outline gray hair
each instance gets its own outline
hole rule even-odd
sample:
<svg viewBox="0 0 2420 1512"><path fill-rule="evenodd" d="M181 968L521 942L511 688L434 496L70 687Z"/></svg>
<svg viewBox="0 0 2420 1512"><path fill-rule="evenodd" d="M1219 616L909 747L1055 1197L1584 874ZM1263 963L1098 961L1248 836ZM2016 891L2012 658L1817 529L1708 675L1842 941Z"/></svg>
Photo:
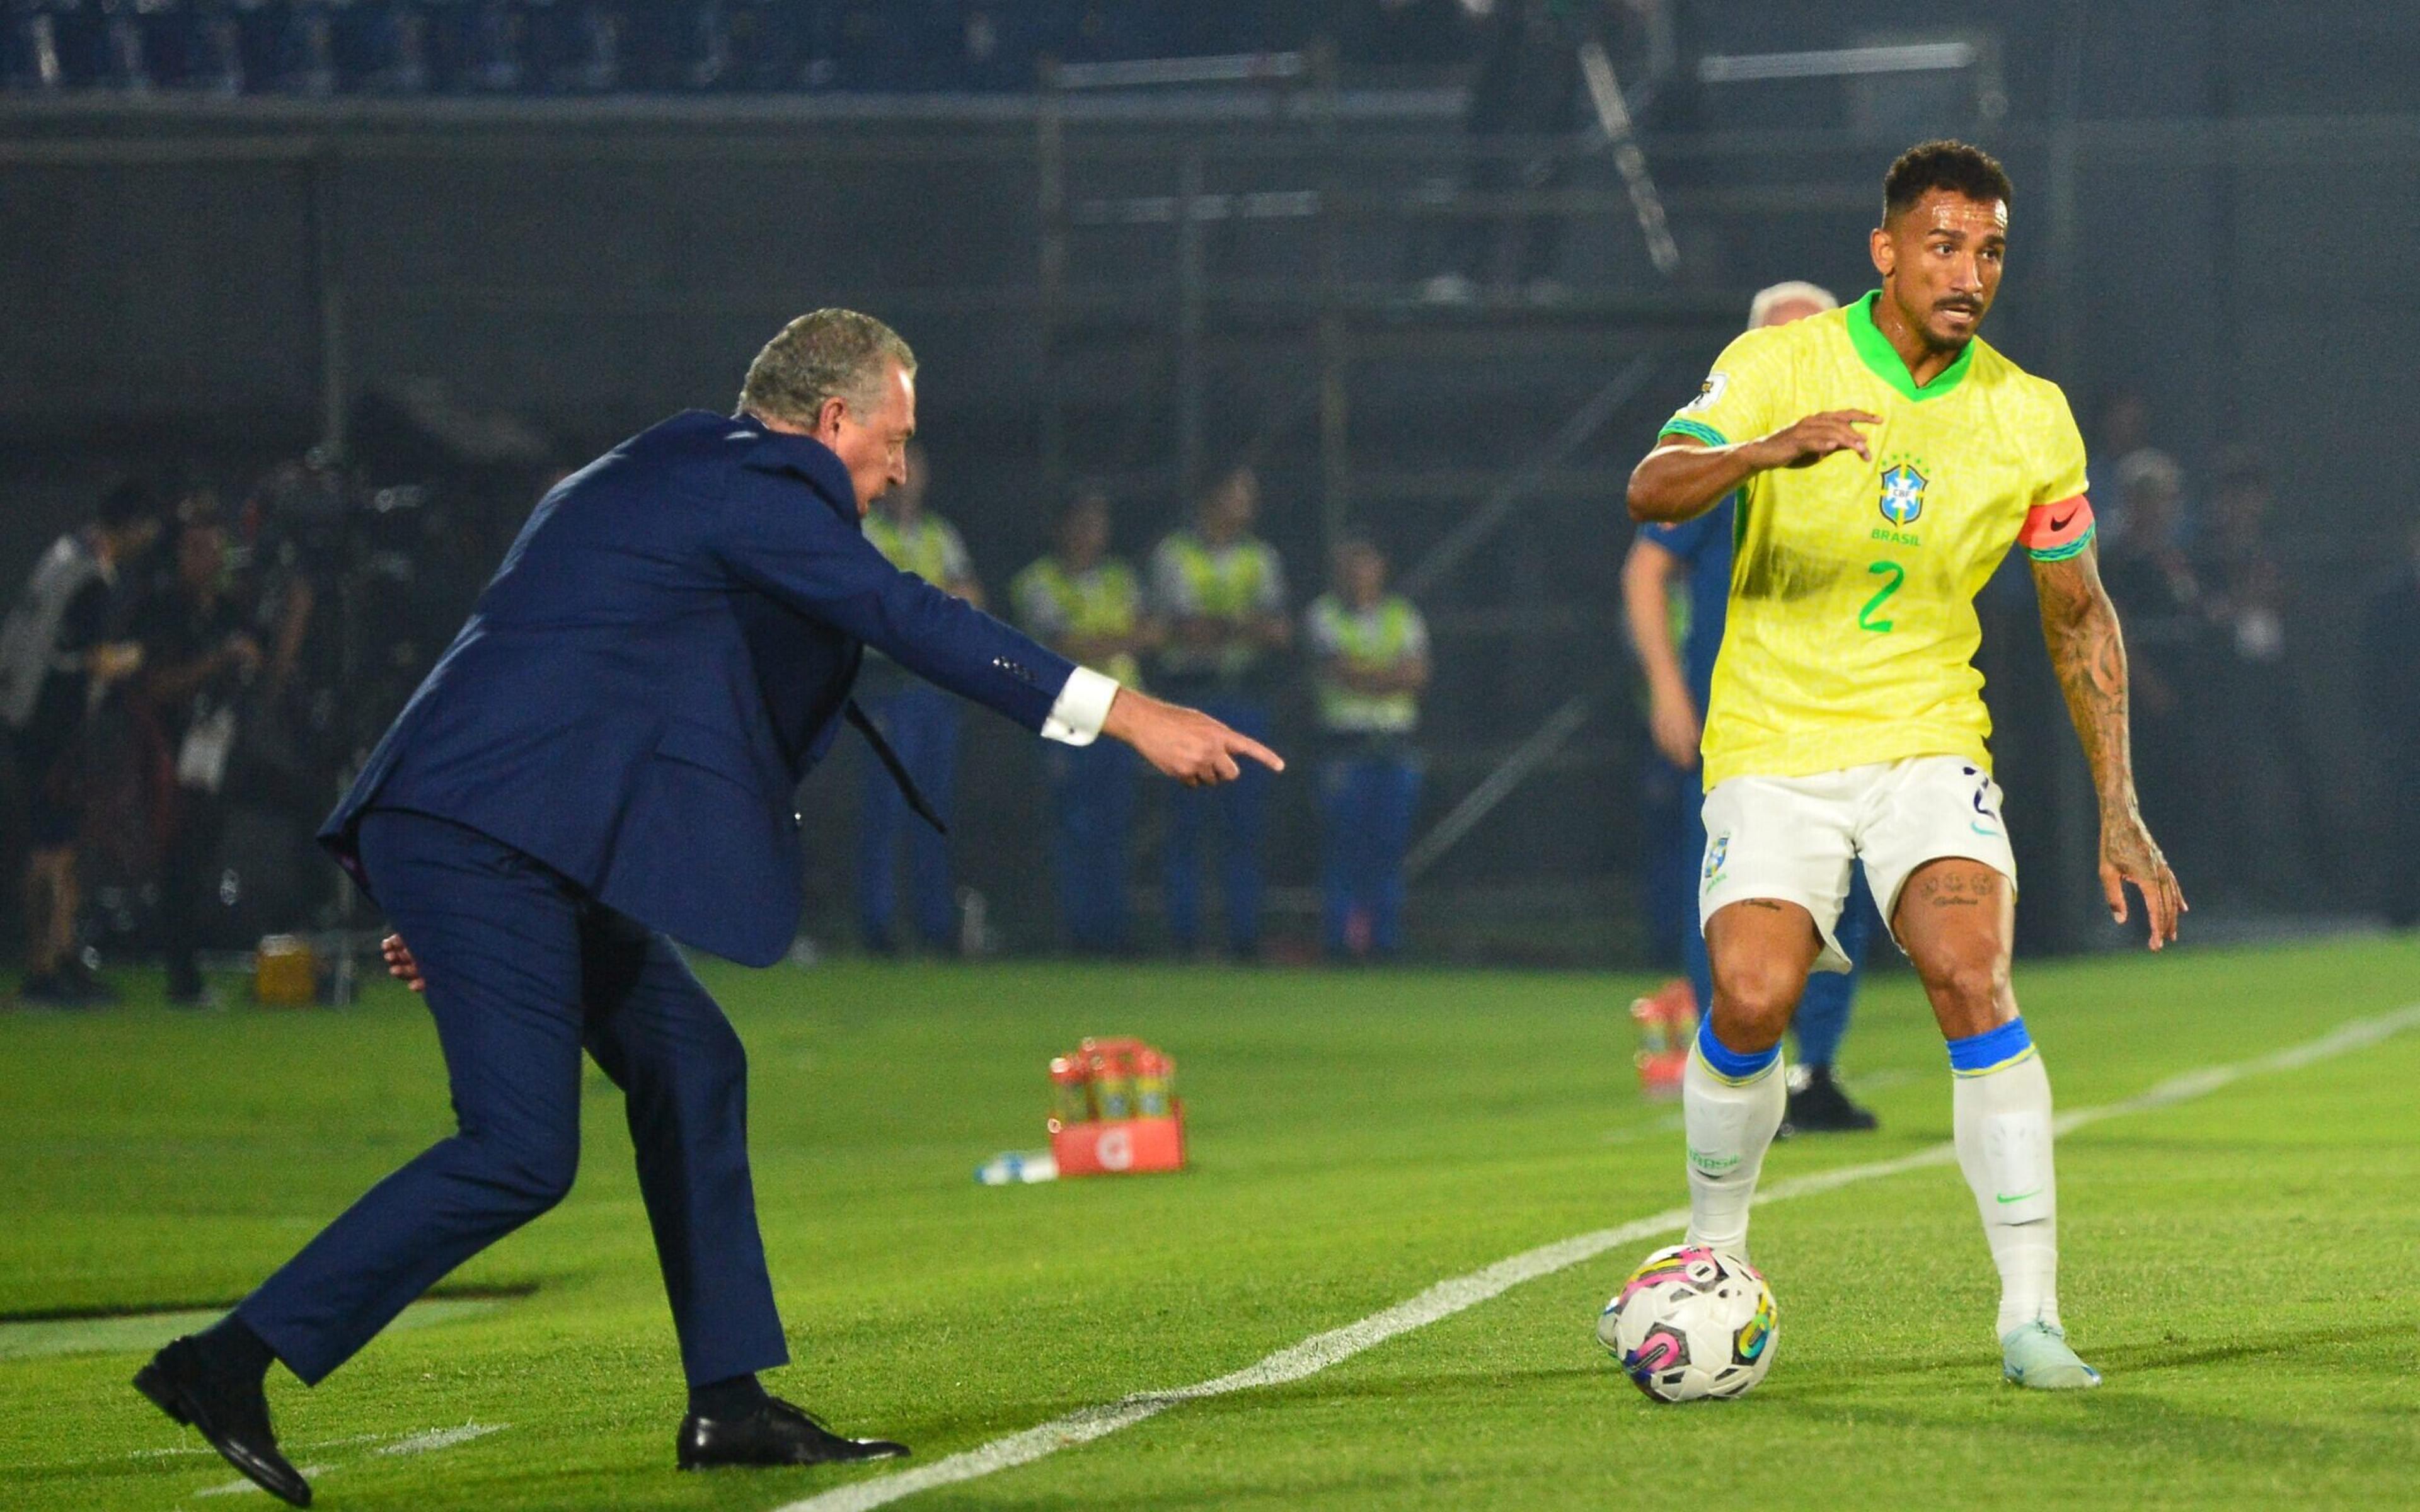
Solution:
<svg viewBox="0 0 2420 1512"><path fill-rule="evenodd" d="M890 362L895 362L912 377L918 363L910 347L893 330L873 316L846 309L824 307L795 318L766 345L750 364L739 397L739 409L770 419L813 426L826 400L837 397L861 417L879 405Z"/></svg>
<svg viewBox="0 0 2420 1512"><path fill-rule="evenodd" d="M2155 448L2145 446L2126 455L2119 464L2118 475L2121 498L2131 499L2142 490L2156 490L2173 497L2181 493L2183 482L2181 468L2174 459Z"/></svg>
<svg viewBox="0 0 2420 1512"><path fill-rule="evenodd" d="M1829 311L1838 307L1838 301L1829 290L1809 282L1793 280L1776 284L1759 290L1752 301L1749 317L1749 329L1762 328L1773 308L1787 302L1805 302L1814 304L1819 310Z"/></svg>

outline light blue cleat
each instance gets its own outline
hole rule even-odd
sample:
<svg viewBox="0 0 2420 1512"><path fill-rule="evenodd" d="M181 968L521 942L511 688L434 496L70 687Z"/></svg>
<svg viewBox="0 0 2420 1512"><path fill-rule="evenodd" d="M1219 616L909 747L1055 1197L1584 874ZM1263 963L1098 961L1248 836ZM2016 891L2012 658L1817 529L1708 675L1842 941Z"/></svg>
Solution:
<svg viewBox="0 0 2420 1512"><path fill-rule="evenodd" d="M2067 1343L2063 1330L2039 1319L2011 1331L2003 1339L2005 1379L2018 1386L2040 1390L2077 1390L2094 1388L2102 1383L2102 1374L2083 1362Z"/></svg>

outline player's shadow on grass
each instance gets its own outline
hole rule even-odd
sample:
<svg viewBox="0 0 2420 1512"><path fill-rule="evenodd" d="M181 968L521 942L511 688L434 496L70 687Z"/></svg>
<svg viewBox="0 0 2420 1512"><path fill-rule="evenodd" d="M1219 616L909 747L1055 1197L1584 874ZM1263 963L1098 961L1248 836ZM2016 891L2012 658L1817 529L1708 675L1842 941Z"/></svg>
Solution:
<svg viewBox="0 0 2420 1512"><path fill-rule="evenodd" d="M2331 1346L2354 1344L2366 1340L2401 1340L2407 1325L2386 1322L2273 1334L2195 1348L2180 1347L2180 1341L2086 1344L2086 1357L2114 1376L2131 1376L2267 1356L2301 1357ZM1808 1362L1803 1354L1794 1359L1785 1344L1773 1379L1762 1388L1764 1396L1816 1401L1856 1394L1861 1386L1890 1378L1932 1378L1992 1369L1997 1363L1988 1350L1865 1357L1854 1360L1853 1369L1827 1376L1805 1369Z"/></svg>
<svg viewBox="0 0 2420 1512"><path fill-rule="evenodd" d="M2198 1349L2178 1347L2185 1341L2164 1340L2158 1343L2117 1343L2099 1350L2096 1360L2114 1372L2147 1373L2276 1355L2304 1356L2329 1346L2356 1344L2366 1340L2394 1341L2399 1347L2409 1335L2408 1323L2383 1322L2374 1324L2303 1330L2209 1345Z"/></svg>

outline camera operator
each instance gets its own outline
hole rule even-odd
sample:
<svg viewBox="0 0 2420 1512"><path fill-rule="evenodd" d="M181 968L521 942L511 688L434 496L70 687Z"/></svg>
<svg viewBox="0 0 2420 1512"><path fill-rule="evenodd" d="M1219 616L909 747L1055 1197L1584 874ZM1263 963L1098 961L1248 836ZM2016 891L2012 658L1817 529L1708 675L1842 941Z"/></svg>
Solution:
<svg viewBox="0 0 2420 1512"><path fill-rule="evenodd" d="M225 532L213 495L192 493L179 507L170 574L135 611L131 632L144 647L146 670L139 686L174 756L175 780L166 797L168 824L160 876L160 929L170 1005L194 1009L216 1006L196 966L204 921L216 883L214 872L225 820L222 794L236 742L238 699L262 664L263 655L229 582Z"/></svg>

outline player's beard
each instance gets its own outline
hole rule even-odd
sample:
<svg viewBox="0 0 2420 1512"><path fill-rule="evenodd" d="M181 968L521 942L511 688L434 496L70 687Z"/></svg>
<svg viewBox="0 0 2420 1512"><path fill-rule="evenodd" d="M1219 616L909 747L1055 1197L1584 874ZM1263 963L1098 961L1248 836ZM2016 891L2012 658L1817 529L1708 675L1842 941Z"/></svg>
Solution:
<svg viewBox="0 0 2420 1512"><path fill-rule="evenodd" d="M1951 354L1962 352L1978 332L1981 321L1987 312L1986 307L1944 301L1935 303L1931 308L1927 320L1918 324L1918 329L1928 347L1935 351ZM1943 335L1935 330L1932 320L1951 309L1972 310L1972 323L1963 334Z"/></svg>

